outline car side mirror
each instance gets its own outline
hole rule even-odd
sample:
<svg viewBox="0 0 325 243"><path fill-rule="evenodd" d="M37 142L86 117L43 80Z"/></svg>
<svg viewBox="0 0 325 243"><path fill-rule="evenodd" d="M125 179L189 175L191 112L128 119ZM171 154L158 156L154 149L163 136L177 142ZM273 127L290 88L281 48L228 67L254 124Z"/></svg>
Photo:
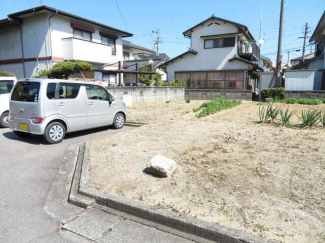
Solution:
<svg viewBox="0 0 325 243"><path fill-rule="evenodd" d="M109 104L113 104L111 103L116 99L114 97L110 96L109 95L108 101L109 99Z"/></svg>

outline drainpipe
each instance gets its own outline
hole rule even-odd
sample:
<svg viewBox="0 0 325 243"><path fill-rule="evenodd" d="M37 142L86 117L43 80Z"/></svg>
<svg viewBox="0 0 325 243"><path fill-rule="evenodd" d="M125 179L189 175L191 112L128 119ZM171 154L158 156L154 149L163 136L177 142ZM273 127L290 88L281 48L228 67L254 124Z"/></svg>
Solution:
<svg viewBox="0 0 325 243"><path fill-rule="evenodd" d="M58 10L56 10L56 13L51 15L49 18L49 40L50 48L51 60L50 58L51 67L53 67L53 54L52 50L53 52L52 43L52 39L51 35L52 31L51 22L51 18L58 14Z"/></svg>
<svg viewBox="0 0 325 243"><path fill-rule="evenodd" d="M20 29L20 34L21 44L22 54L23 70L24 78L26 78L26 72L25 65L24 50L24 45L23 38L22 29L21 25L16 24L15 26ZM12 19L9 20L12 21Z"/></svg>

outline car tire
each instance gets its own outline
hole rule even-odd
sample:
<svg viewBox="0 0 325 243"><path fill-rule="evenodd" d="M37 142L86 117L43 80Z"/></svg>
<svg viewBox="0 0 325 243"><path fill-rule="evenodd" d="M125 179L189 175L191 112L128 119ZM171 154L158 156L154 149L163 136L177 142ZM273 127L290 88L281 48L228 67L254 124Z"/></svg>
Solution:
<svg viewBox="0 0 325 243"><path fill-rule="evenodd" d="M54 123L50 123L46 128L43 136L44 136L45 141L50 144L56 144L62 142L65 136L66 131L65 127L62 123L58 122L52 122Z"/></svg>
<svg viewBox="0 0 325 243"><path fill-rule="evenodd" d="M5 128L9 128L9 114L8 112L4 112L0 117L0 127Z"/></svg>
<svg viewBox="0 0 325 243"><path fill-rule="evenodd" d="M116 129L121 129L124 125L125 121L125 117L123 113L117 113L114 118L113 128Z"/></svg>
<svg viewBox="0 0 325 243"><path fill-rule="evenodd" d="M18 131L14 131L15 135L21 138L22 138L28 137L32 134L23 132Z"/></svg>

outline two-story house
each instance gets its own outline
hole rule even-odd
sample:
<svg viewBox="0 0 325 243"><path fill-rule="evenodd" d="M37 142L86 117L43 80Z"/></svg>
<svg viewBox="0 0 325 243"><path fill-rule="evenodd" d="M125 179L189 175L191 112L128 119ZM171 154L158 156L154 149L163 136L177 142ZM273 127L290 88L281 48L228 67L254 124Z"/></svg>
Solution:
<svg viewBox="0 0 325 243"><path fill-rule="evenodd" d="M58 62L69 60L77 60L89 62L93 65L94 70L98 70L105 65L105 70L114 70L120 67L119 62L123 62L123 49L122 38L131 36L133 34L87 19L56 9L46 6L40 6L34 8L8 15L8 19L0 20L0 69L6 70L15 74L19 78L36 76L40 71L53 67ZM88 77L100 80L104 78L116 83L123 79L123 75L111 74L103 77L102 71L87 73Z"/></svg>
<svg viewBox="0 0 325 243"><path fill-rule="evenodd" d="M310 39L310 43L315 43L315 48L316 52L314 57L306 60L297 67L300 69L312 69L316 70L315 75L314 86L314 90L325 90L325 54L324 56L325 50L325 10L324 12L312 35Z"/></svg>
<svg viewBox="0 0 325 243"><path fill-rule="evenodd" d="M186 52L161 65L166 69L168 80L169 82L178 78L186 82L188 89L235 89L246 90L257 89L258 83L258 74L257 70L264 70L259 65L260 51L252 35L246 26L227 20L212 15L211 17L185 31L183 35L191 40L191 48Z"/></svg>

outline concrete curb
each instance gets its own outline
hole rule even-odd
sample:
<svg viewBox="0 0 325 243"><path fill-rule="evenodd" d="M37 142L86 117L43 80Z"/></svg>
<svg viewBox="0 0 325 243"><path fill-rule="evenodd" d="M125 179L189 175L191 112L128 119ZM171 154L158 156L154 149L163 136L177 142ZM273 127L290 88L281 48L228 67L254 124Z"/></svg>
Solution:
<svg viewBox="0 0 325 243"><path fill-rule="evenodd" d="M89 141L85 145L85 146L80 179L79 194L89 197L95 200L97 204L122 213L143 219L142 223L145 222L153 222L156 228L166 231L166 227L172 230L174 234L181 232L180 236L184 237L184 234L194 240L201 238L200 242L202 242L202 238L210 241L226 243L263 243L268 241L262 239L236 230L230 229L190 217L182 217L177 213L167 210L157 209L139 201L131 200L118 196L105 193L99 190L93 189L88 186L89 178Z"/></svg>
<svg viewBox="0 0 325 243"><path fill-rule="evenodd" d="M71 187L68 199L68 202L80 207L85 208L92 206L95 204L95 200L92 198L80 195L79 192L79 188L81 172L81 167L83 163L84 154L85 144L82 144L79 149L78 158L75 168L74 175L72 179Z"/></svg>
<svg viewBox="0 0 325 243"><path fill-rule="evenodd" d="M71 192L72 182L74 175L77 162L77 158L79 157L80 144L75 144L68 147L64 156L62 163L55 179L52 185L45 204L43 208L46 213L59 222L65 223L75 218L85 211L84 209L68 203L68 199Z"/></svg>

